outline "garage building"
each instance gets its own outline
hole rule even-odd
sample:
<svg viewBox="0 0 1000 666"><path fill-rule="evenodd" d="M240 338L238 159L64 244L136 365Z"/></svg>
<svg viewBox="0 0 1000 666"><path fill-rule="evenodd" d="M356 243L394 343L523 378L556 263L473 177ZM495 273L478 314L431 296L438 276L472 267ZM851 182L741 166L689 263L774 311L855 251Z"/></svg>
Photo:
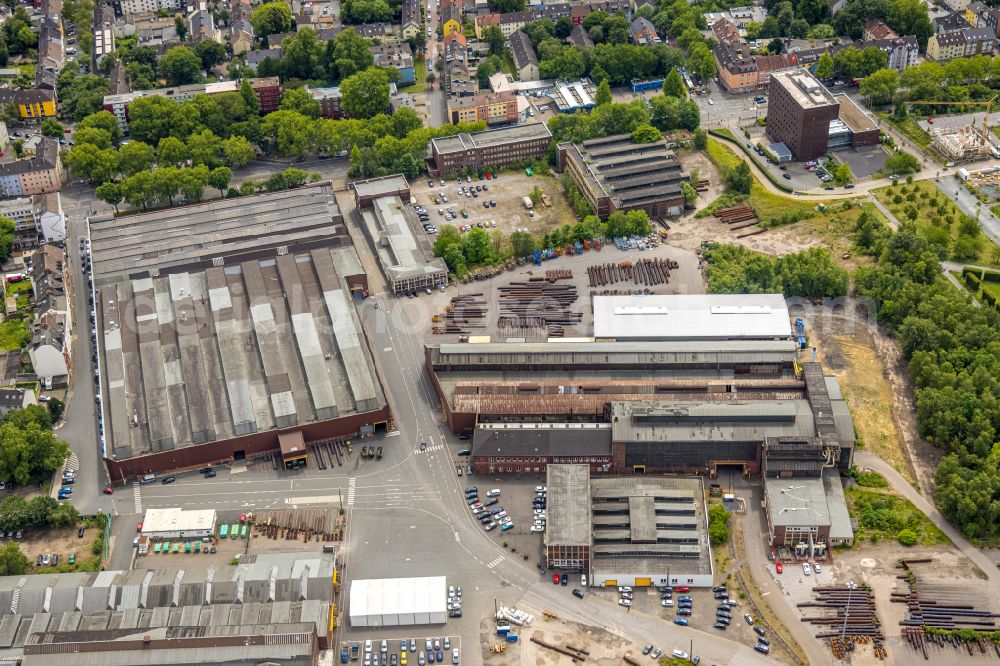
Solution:
<svg viewBox="0 0 1000 666"><path fill-rule="evenodd" d="M446 579L443 575L433 577L372 579L355 580L351 583L349 603L349 616L352 627L372 627L444 624L447 618L447 600Z"/></svg>
<svg viewBox="0 0 1000 666"><path fill-rule="evenodd" d="M142 524L141 534L156 539L200 538L213 535L216 522L216 510L185 510L178 508L168 508L164 509L147 509Z"/></svg>

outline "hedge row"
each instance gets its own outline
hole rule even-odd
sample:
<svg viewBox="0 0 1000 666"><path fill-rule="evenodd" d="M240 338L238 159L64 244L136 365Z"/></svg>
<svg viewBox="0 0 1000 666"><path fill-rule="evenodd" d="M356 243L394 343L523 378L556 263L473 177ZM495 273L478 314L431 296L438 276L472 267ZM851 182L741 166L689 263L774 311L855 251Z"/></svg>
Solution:
<svg viewBox="0 0 1000 666"><path fill-rule="evenodd" d="M963 273L963 279L970 291L974 294L978 292L981 286L981 281L979 275L966 269Z"/></svg>

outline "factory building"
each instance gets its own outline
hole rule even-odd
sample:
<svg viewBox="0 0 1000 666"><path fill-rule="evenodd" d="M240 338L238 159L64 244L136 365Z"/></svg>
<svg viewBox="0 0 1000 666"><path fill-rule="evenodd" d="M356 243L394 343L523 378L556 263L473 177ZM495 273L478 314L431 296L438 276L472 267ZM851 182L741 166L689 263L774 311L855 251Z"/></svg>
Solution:
<svg viewBox="0 0 1000 666"><path fill-rule="evenodd" d="M424 347L426 368L451 431L472 435L472 465L481 473L541 473L550 463L585 463L594 474L690 473L715 477L722 467L747 476L762 470L762 448L768 438L818 438L824 441L824 453L839 470L851 467L855 433L849 411L834 377L825 377L818 362L800 363L784 300L778 295L737 296L733 297L643 297L644 306L630 297L595 297L595 327L603 332L602 341L573 341L429 344Z"/></svg>
<svg viewBox="0 0 1000 666"><path fill-rule="evenodd" d="M548 515L544 540L547 566L554 568L587 573L591 586L617 586L684 585L692 587L712 586L713 570L708 534L704 487L700 478L680 478L620 477L592 478L586 465L552 465L547 470Z"/></svg>
<svg viewBox="0 0 1000 666"><path fill-rule="evenodd" d="M645 210L651 218L664 218L682 214L685 203L681 183L690 179L676 155L667 149L664 140L641 144L635 143L630 134L625 134L587 140L580 143L563 143L558 145L557 168L571 176L578 189L603 220L616 211Z"/></svg>
<svg viewBox="0 0 1000 666"><path fill-rule="evenodd" d="M102 447L112 480L245 458L269 451L280 452L279 437L291 434L305 445L366 434L389 426L390 412L353 302L367 292L367 280L328 181L299 189L203 203L131 215L126 226L110 214L90 218L100 390L98 394Z"/></svg>
<svg viewBox="0 0 1000 666"><path fill-rule="evenodd" d="M380 178L353 182L350 187L354 190L357 213L361 227L365 232L393 294L442 287L447 284L447 267L442 259L434 256L433 246L426 233L418 232L416 213L409 205L410 195L409 185L403 175L393 175Z"/></svg>
<svg viewBox="0 0 1000 666"><path fill-rule="evenodd" d="M315 666L322 650L332 648L329 632L334 570L333 555L289 553L258 553L237 565L204 563L190 559L180 566L125 570L0 577L0 659L26 666L153 666L164 664L241 666L278 663L289 666Z"/></svg>
<svg viewBox="0 0 1000 666"><path fill-rule="evenodd" d="M216 511L212 509L196 510L185 510L178 508L168 508L164 509L147 509L143 518L141 533L152 539L191 539L211 536L214 532L217 519Z"/></svg>
<svg viewBox="0 0 1000 666"><path fill-rule="evenodd" d="M447 621L447 606L446 579L443 575L430 577L352 580L350 588L349 599L349 616L352 627L367 627L380 628L394 626L403 626L443 624Z"/></svg>

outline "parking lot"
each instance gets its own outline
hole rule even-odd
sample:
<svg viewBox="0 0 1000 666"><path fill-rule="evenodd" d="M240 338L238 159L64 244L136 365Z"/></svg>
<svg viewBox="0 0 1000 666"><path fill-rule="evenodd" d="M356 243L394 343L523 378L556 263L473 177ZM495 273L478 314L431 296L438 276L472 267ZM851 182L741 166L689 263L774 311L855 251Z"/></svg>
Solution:
<svg viewBox="0 0 1000 666"><path fill-rule="evenodd" d="M358 649L358 661L365 666L408 666L440 663L451 664L460 664L462 655L461 636L450 636L414 637L397 634L393 636L380 636L362 641L350 641L349 646L352 650L355 644Z"/></svg>
<svg viewBox="0 0 1000 666"><path fill-rule="evenodd" d="M421 179L411 182L411 196L429 213L429 222L440 229L444 225L478 227L510 233L519 229L526 229L533 233L544 233L561 225L575 223L575 218L564 197L560 183L553 177L541 175L528 176L522 171L504 171L496 178L458 182L454 179L445 181L442 187L440 179L428 180ZM529 212L522 201L537 186L547 195L550 205L540 204ZM467 196L459 192L471 189L475 191ZM455 215L452 219L447 219L450 211ZM440 200L442 192L448 201ZM461 215L464 210L468 217Z"/></svg>
<svg viewBox="0 0 1000 666"><path fill-rule="evenodd" d="M480 475L469 477L466 486L466 496L471 498L469 491L473 487L477 489L476 495L483 505L483 514L491 513L497 526L487 531L499 542L505 545L512 556L519 557L531 565L540 565L544 563L543 531L532 531L535 518L533 503L536 488L544 487L545 479L544 474L537 474L537 478L505 479ZM503 530L500 517L501 512L505 513L510 528ZM493 490L500 490L499 494L489 495ZM493 499L497 502L488 505Z"/></svg>

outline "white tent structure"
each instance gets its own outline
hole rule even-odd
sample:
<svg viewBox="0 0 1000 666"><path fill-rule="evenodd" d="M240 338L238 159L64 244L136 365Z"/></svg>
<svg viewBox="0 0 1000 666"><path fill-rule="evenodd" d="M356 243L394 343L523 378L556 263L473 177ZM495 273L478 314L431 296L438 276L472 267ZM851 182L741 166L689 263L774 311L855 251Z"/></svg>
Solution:
<svg viewBox="0 0 1000 666"><path fill-rule="evenodd" d="M350 586L349 617L352 627L371 627L445 624L447 617L447 599L446 578L442 576L431 577L354 580Z"/></svg>

